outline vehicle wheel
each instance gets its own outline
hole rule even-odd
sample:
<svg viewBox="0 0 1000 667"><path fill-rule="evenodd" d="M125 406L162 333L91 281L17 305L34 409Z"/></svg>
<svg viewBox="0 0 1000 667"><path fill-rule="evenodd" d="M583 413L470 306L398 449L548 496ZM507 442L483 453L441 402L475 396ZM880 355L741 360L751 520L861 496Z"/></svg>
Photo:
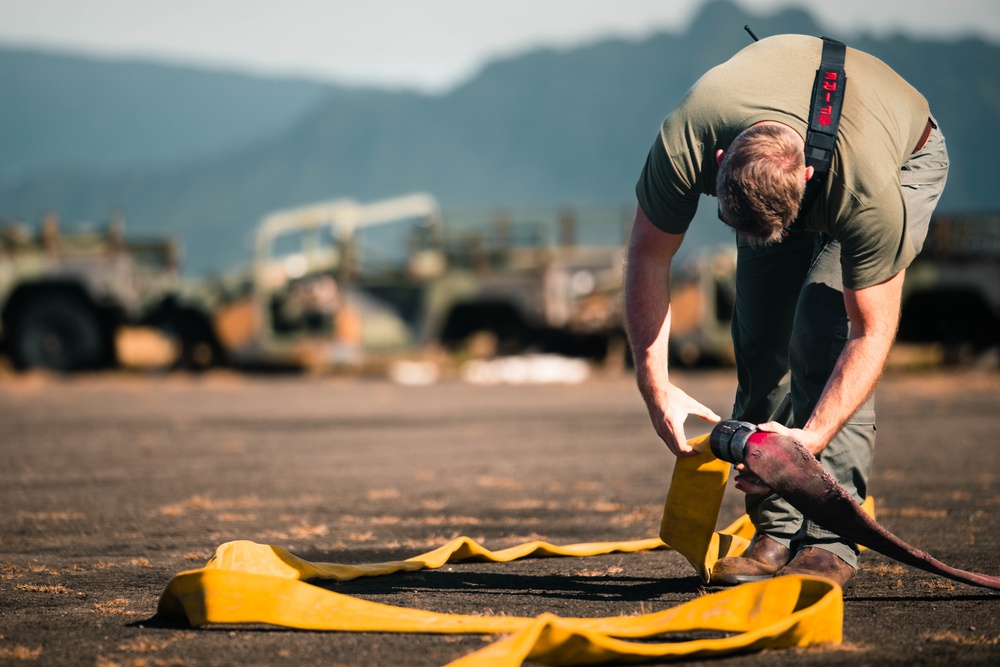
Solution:
<svg viewBox="0 0 1000 667"><path fill-rule="evenodd" d="M180 342L180 352L173 364L173 368L199 371L222 365L225 359L224 352L215 334L210 321L204 313L193 308L179 305L174 300L168 300L154 313L143 322L158 329L167 336Z"/></svg>
<svg viewBox="0 0 1000 667"><path fill-rule="evenodd" d="M78 298L63 294L52 294L35 300L25 305L16 316L12 325L10 339L12 361L17 369L44 368L61 371L74 371L98 367L107 357L102 327L96 313Z"/></svg>

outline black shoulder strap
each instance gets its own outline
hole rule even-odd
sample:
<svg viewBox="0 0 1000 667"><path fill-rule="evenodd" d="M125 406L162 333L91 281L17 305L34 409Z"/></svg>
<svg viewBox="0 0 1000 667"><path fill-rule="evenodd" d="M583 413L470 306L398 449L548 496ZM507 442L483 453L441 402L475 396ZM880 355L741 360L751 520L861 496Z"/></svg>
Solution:
<svg viewBox="0 0 1000 667"><path fill-rule="evenodd" d="M847 79L844 68L846 45L838 41L823 36L823 47L820 67L815 75L809 118L809 125L805 142L805 152L806 166L814 167L814 173L807 186L796 224L804 217L815 202L826 181L835 147Z"/></svg>

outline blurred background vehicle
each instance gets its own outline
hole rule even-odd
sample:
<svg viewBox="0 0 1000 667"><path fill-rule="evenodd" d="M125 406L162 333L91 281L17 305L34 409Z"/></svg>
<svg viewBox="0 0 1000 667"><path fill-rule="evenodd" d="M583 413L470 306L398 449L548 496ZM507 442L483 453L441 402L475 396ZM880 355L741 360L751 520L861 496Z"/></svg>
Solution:
<svg viewBox="0 0 1000 667"><path fill-rule="evenodd" d="M49 214L36 234L23 224L0 225L0 340L15 369L40 367L63 371L75 371L108 366L116 362L116 336L123 326L140 322L144 315L176 290L179 284L177 248L171 239L125 240L122 220L112 220L104 231L60 232L58 218Z"/></svg>
<svg viewBox="0 0 1000 667"><path fill-rule="evenodd" d="M46 217L36 234L23 224L0 226L0 342L13 367L79 371L123 364L195 369L221 365L243 368L291 368L321 370L376 368L398 358L461 359L550 352L623 367L629 361L621 304L624 243L579 243L580 218L589 216L625 236L628 224L624 208L541 208L460 211L446 220L434 196L416 193L365 203L343 198L266 214L254 233L254 253L246 267L217 277L181 279L176 241L164 238L126 239L121 219L113 220L104 231L61 232L55 216ZM970 363L1000 346L1000 214L935 216L924 250L907 273L898 341L936 347L943 363ZM680 260L673 274L672 355L683 366L732 364L730 327L735 296L735 252L725 247L702 249Z"/></svg>

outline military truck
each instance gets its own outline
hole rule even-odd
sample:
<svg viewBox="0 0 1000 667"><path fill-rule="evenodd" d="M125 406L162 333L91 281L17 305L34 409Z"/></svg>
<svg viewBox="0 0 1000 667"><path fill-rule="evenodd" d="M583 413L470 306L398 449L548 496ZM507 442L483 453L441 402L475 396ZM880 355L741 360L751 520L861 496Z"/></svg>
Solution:
<svg viewBox="0 0 1000 667"><path fill-rule="evenodd" d="M1000 213L955 214L943 213L932 218L924 248L907 271L898 338L902 342L930 343L940 346L945 363L967 363L987 351L1000 346Z"/></svg>
<svg viewBox="0 0 1000 667"><path fill-rule="evenodd" d="M440 213L434 199L422 195L414 195L363 205L347 198L266 214L255 232L254 255L249 271L187 284L179 291L177 304L190 312L206 312L221 357L230 364L243 367L274 367L325 368L360 365L366 353L384 353L408 348L415 344L413 332L408 329L400 314L359 287L359 277L383 260L382 255L393 251L382 242L369 249L363 242L369 230L434 224ZM408 257L414 267L420 263L420 256ZM169 322L171 314L165 314L163 322Z"/></svg>
<svg viewBox="0 0 1000 667"><path fill-rule="evenodd" d="M150 309L157 307L178 285L177 247L170 239L127 240L123 234L124 223L120 218L112 220L104 231L61 232L55 215L49 214L36 234L23 223L0 224L0 344L16 369L47 368L62 371L76 371L112 365L116 360L116 338L122 326L139 322Z"/></svg>
<svg viewBox="0 0 1000 667"><path fill-rule="evenodd" d="M2 340L15 366L78 370L116 364L122 334L140 326L157 332L173 346L162 365L191 368L215 366L323 368L358 366L374 359L436 351L487 356L539 351L623 362L627 356L621 298L626 215L619 209L592 207L584 212L542 208L452 213L446 218L433 196L418 193L367 203L341 199L266 214L256 230L253 257L247 269L209 279L179 280L175 245L161 240L125 241L118 225L103 233L60 234L50 219L36 239L20 226L4 231L0 253L0 303L2 307ZM731 362L730 326L734 261L728 253L701 254L679 266L673 278L674 308L673 354L683 364ZM606 232L603 242L581 242L581 219Z"/></svg>
<svg viewBox="0 0 1000 667"><path fill-rule="evenodd" d="M502 214L486 226L448 228L436 199L422 192L367 203L341 199L270 213L257 228L252 270L241 279L232 277L196 288L186 287L179 302L187 309L210 313L211 326L224 356L235 365L350 366L370 359L442 349L456 353L475 339L482 354L587 346L601 350L615 334L622 338L620 304L622 246L592 247L549 243L538 221L516 221Z"/></svg>

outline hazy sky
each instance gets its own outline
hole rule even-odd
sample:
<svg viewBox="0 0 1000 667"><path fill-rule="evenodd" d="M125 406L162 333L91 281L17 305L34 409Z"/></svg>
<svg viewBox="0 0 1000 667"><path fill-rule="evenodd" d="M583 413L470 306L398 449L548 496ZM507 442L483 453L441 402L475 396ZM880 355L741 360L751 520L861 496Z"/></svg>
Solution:
<svg viewBox="0 0 1000 667"><path fill-rule="evenodd" d="M0 45L41 47L66 52L118 57L136 57L262 73L306 75L335 81L412 87L427 90L447 88L470 74L487 59L539 46L566 47L612 35L634 37L685 27L704 0L511 0L489 3L472 0L266 0L0 0ZM742 7L765 13L784 6L806 7L825 26L835 29L883 34L894 32L942 38L972 35L1000 44L1000 0L735 0Z"/></svg>

